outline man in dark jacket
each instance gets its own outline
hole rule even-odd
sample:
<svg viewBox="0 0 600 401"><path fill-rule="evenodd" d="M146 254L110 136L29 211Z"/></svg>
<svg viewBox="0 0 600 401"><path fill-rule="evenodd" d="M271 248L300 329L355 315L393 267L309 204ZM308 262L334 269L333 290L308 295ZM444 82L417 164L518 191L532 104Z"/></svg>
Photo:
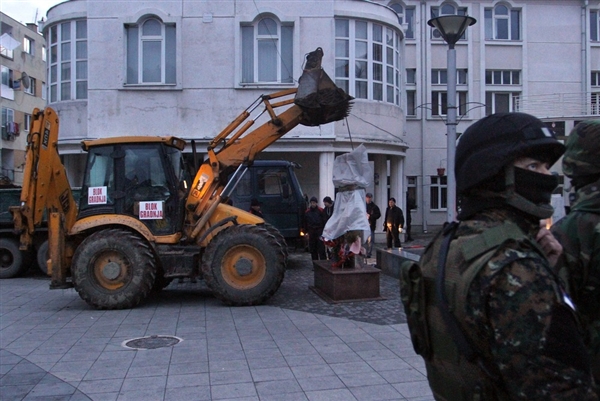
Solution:
<svg viewBox="0 0 600 401"><path fill-rule="evenodd" d="M310 200L310 207L305 211L304 218L304 228L309 238L309 250L311 254L312 260L325 260L326 258L325 246L321 238L326 221L326 218L322 208L319 207L317 198L313 196Z"/></svg>
<svg viewBox="0 0 600 401"><path fill-rule="evenodd" d="M387 248L390 249L392 248L392 238L393 240L393 245L397 248L401 247L401 244L399 236L400 230L404 224L404 217L403 212L396 204L395 198L391 197L388 202L389 207L386 210L384 226L384 230L386 233Z"/></svg>
<svg viewBox="0 0 600 401"><path fill-rule="evenodd" d="M334 209L334 203L331 197L327 196L323 199L324 208L323 209L325 216L327 222L331 217L333 213Z"/></svg>
<svg viewBox="0 0 600 401"><path fill-rule="evenodd" d="M372 193L366 193L366 204L367 218L369 222L371 234L367 240L367 246L366 250L367 254L367 258L371 258L372 254L373 244L375 240L376 221L381 217L381 213L379 207L372 201L373 197Z"/></svg>

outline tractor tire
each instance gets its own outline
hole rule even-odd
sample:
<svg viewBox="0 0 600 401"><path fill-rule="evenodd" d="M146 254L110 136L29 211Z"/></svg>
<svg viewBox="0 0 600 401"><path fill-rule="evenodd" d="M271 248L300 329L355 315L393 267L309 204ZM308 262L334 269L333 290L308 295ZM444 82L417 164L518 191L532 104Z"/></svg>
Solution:
<svg viewBox="0 0 600 401"><path fill-rule="evenodd" d="M0 238L0 279L13 278L23 274L29 266L26 262L26 256L24 252L20 251L18 241L8 238Z"/></svg>
<svg viewBox="0 0 600 401"><path fill-rule="evenodd" d="M210 242L205 251L201 268L205 282L217 298L227 305L238 306L244 306L260 304L272 296L278 289L284 277L285 265L285 258L280 245L275 238L264 227L253 225L240 225L229 227L222 231Z"/></svg>
<svg viewBox="0 0 600 401"><path fill-rule="evenodd" d="M36 256L37 258L37 263L40 270L46 275L48 275L48 271L47 262L49 258L49 245L48 240L46 240L38 247Z"/></svg>
<svg viewBox="0 0 600 401"><path fill-rule="evenodd" d="M147 298L150 293L156 278L156 262L149 244L137 235L133 233L122 229L113 228L99 231L94 233L85 239L77 248L72 261L72 275L74 287L82 299L94 308L101 309L126 309L134 307Z"/></svg>
<svg viewBox="0 0 600 401"><path fill-rule="evenodd" d="M268 223L265 223L264 226L270 234L274 236L277 241L280 245L283 253L284 253L286 260L289 255L289 251L288 248L287 243L284 237L276 227Z"/></svg>

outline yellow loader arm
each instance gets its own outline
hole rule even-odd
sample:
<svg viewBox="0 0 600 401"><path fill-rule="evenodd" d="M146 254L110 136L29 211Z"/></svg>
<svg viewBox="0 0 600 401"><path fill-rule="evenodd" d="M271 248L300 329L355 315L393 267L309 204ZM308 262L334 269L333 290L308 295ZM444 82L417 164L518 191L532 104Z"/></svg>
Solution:
<svg viewBox="0 0 600 401"><path fill-rule="evenodd" d="M220 194L224 188L227 173L244 163L249 164L255 160L255 156L298 125L316 126L343 119L349 114L352 98L336 86L321 67L323 52L320 47L307 55L304 72L299 80L299 87L261 96L212 140L208 147L208 158L200 167L193 182L186 204L187 216L186 220L191 230L186 234L192 238L197 238L198 234L203 231L221 201ZM266 112L271 119L254 130L249 131L257 118ZM265 108L256 118L249 120L250 114L261 105ZM275 110L288 105L285 110L278 114Z"/></svg>

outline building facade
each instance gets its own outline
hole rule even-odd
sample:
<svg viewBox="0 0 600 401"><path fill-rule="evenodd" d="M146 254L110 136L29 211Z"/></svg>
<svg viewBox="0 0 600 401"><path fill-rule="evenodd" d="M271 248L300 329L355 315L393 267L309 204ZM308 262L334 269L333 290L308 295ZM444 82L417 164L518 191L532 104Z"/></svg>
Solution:
<svg viewBox="0 0 600 401"><path fill-rule="evenodd" d="M405 33L404 79L406 95L405 107L407 140L409 146L405 166L405 177L408 191L415 194L419 210L413 211L413 222L424 230L441 224L446 216L447 171L442 171L446 166L446 136L447 46L438 31L427 24L428 20L437 16L457 14L473 16L477 21L456 44L457 94L457 136L476 120L494 112L519 111L530 113L545 121L560 136L568 135L574 124L583 119L599 118L598 101L600 90L600 39L599 28L600 2L584 0L488 1L395 1L385 2L397 12ZM560 162L554 169L561 175Z"/></svg>
<svg viewBox="0 0 600 401"><path fill-rule="evenodd" d="M2 40L0 47L0 60L2 81L0 90L1 116L0 161L1 168L0 179L0 185L21 185L23 181L23 170L25 158L26 139L29 129L33 108L43 109L46 105L45 94L46 56L45 39L38 31L37 24L30 24L26 26L4 14L0 12L0 20Z"/></svg>
<svg viewBox="0 0 600 401"><path fill-rule="evenodd" d="M402 78L404 69L402 50L403 32L395 12L385 5L364 1L320 1L316 2L245 0L142 2L106 2L72 0L57 5L49 10L43 29L50 55L48 62L48 103L58 111L61 122L59 147L72 181L77 184L84 159L79 145L82 139L128 135L177 136L189 141L193 139L200 150L259 96L296 86L307 54L320 46L324 52L323 69L356 99L348 119L316 127L298 126L259 155L263 159L285 159L304 166L296 171L304 192L310 197L335 196L332 172L334 158L364 143L376 174L369 189L381 204L387 204L388 190L399 199L404 192L404 163L407 146L404 127Z"/></svg>
<svg viewBox="0 0 600 401"><path fill-rule="evenodd" d="M385 207L389 196L395 197L404 210L408 194L418 207L412 212L413 229L426 231L440 226L446 219L447 172L446 141L447 46L437 31L426 24L431 17L463 13L478 20L456 44L458 135L479 118L497 111L525 111L543 119L562 137L580 120L600 116L600 0L489 1L397 0L247 1L237 0L146 2L103 2L71 0L50 8L43 30L51 56L48 62L48 103L58 111L61 119L60 148L74 183L84 161L78 146L82 139L127 135L174 135L197 142L199 150L259 95L295 86L301 72L305 54L321 46L324 50L323 66L336 83L357 99L349 116L342 121L314 128L298 127L266 150L260 158L288 159L304 166L297 174L306 193L320 199L335 192L331 179L334 158L364 142L374 167L373 183L369 188L380 206Z"/></svg>

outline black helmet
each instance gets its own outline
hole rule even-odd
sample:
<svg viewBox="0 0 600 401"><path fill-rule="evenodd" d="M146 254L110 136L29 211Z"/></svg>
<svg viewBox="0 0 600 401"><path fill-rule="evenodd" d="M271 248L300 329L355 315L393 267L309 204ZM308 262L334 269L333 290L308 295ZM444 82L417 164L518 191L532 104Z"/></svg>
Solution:
<svg viewBox="0 0 600 401"><path fill-rule="evenodd" d="M537 218L548 218L554 213L550 202L551 193L558 183L558 177L541 175L532 179L529 174L537 175L539 173L516 170L513 166L513 162L520 157L527 156L553 165L562 155L565 148L556 138L553 132L545 126L543 122L533 116L523 113L496 113L479 120L469 127L461 137L456 149L455 175L458 195L461 195L464 208L463 216L466 217L472 212L485 208L487 203L478 198L472 191L485 190L494 192L501 203L509 205Z"/></svg>
<svg viewBox="0 0 600 401"><path fill-rule="evenodd" d="M600 174L600 120L588 120L581 122L574 127L569 136L566 143L566 151L562 162L564 174L571 178L593 176Z"/></svg>
<svg viewBox="0 0 600 401"><path fill-rule="evenodd" d="M511 163L517 158L523 156L533 155L538 159L542 158L551 165L555 163L564 152L564 146L556 138L553 132L545 126L543 122L537 118L525 113L495 113L476 122L469 127L460 138L456 150L455 173L458 194L463 194L469 190L478 186L496 175L507 165Z"/></svg>

